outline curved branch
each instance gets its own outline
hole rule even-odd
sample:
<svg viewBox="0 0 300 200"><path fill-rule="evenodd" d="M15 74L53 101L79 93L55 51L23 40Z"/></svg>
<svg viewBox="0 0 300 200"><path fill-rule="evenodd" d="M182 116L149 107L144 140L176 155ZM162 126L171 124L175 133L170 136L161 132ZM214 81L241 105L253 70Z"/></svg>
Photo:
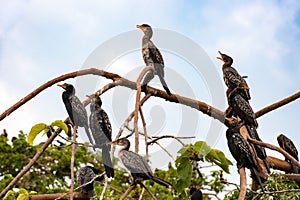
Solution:
<svg viewBox="0 0 300 200"><path fill-rule="evenodd" d="M300 163L293 157L284 150L281 148L271 144L260 141L258 141L249 137L248 140L249 142L260 145L261 146L266 147L273 150L280 152L282 154L291 161L297 166L298 166L298 168L300 167Z"/></svg>
<svg viewBox="0 0 300 200"><path fill-rule="evenodd" d="M195 138L194 136L188 137L179 137L172 135L163 135L161 136L157 136L153 137L156 138L152 140L147 143L149 145L156 142L161 139L166 138L172 138L176 140L183 146L186 145L178 138L187 139Z"/></svg>
<svg viewBox="0 0 300 200"><path fill-rule="evenodd" d="M271 111L276 109L289 103L299 98L300 96L300 91L284 99L274 103L260 110L255 113L256 118L257 118Z"/></svg>

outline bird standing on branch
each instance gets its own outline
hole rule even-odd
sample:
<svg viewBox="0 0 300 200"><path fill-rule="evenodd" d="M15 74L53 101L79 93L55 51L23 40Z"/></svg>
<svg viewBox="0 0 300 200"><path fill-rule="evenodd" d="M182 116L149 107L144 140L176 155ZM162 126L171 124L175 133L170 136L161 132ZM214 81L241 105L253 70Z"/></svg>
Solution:
<svg viewBox="0 0 300 200"><path fill-rule="evenodd" d="M139 182L137 181L147 180L151 179L157 183L166 187L172 187L172 184L166 181L161 179L154 176L150 167L146 160L141 156L135 152L129 151L130 145L130 141L126 138L122 138L112 142L112 144L121 146L123 147L119 152L119 157L122 162L124 165L130 172L133 178L133 183L131 184L135 184Z"/></svg>
<svg viewBox="0 0 300 200"><path fill-rule="evenodd" d="M171 93L165 81L164 76L164 63L163 58L159 50L154 44L151 40L151 38L153 34L152 27L147 24L143 24L141 25L137 25L136 27L140 29L144 32L144 35L142 39L142 55L146 66L153 66L154 68L154 74L153 71L148 71L145 76L142 86L146 88L146 85L153 79L155 74L158 75L158 76L163 87L169 96Z"/></svg>
<svg viewBox="0 0 300 200"><path fill-rule="evenodd" d="M262 141L259 136L257 132L258 123L257 123L255 115L252 108L247 100L243 98L239 91L241 89L237 87L228 95L228 103L230 107L231 107L233 111L244 123L247 129L249 136L254 139L260 141ZM269 174L270 172L270 168L267 159L267 155L264 147L254 144L254 147L258 157L263 160L265 166L268 172Z"/></svg>
<svg viewBox="0 0 300 200"><path fill-rule="evenodd" d="M190 195L189 200L201 200L203 199L203 195L201 189L201 187L199 186L192 186L190 189Z"/></svg>
<svg viewBox="0 0 300 200"><path fill-rule="evenodd" d="M241 124L234 123L229 126L226 132L226 136L229 149L232 155L237 162L237 167L238 169L243 168L247 168L251 170L254 175L254 179L259 183L261 187L263 192L264 192L264 188L263 188L261 179L258 173L258 164L255 158L254 153L250 145L244 138L240 133Z"/></svg>
<svg viewBox="0 0 300 200"><path fill-rule="evenodd" d="M236 69L232 67L233 59L229 56L225 54L222 54L219 50L219 53L221 57L216 57L219 59L223 61L224 63L222 67L223 74L223 78L226 85L231 91L237 87L243 88L242 89L241 94L246 100L250 100L251 99L250 92L249 93L250 88L248 87L247 83L244 78L240 75Z"/></svg>
<svg viewBox="0 0 300 200"><path fill-rule="evenodd" d="M87 135L91 144L93 144L93 140L89 131L87 113L84 106L81 102L77 96L75 96L75 90L74 86L70 84L65 83L61 85L59 84L57 85L61 87L65 90L62 94L62 98L66 108L69 117L74 125L80 127L84 127Z"/></svg>
<svg viewBox="0 0 300 200"><path fill-rule="evenodd" d="M95 147L97 148L101 148L102 150L102 163L104 164L107 177L114 177L114 170L112 167L112 161L110 155L112 136L112 129L111 124L109 118L107 114L102 108L102 102L100 97L96 95L90 95L92 96L88 96L91 100L90 108L91 114L89 118L89 122L90 127L95 143Z"/></svg>
<svg viewBox="0 0 300 200"><path fill-rule="evenodd" d="M95 178L96 174L100 174L100 171L96 169L93 167L89 166L85 166L85 167L80 168L77 174L77 181L79 186L83 185L89 182L92 182L84 186L82 186L82 193L87 195L90 197L91 197L95 196L94 189L94 181L91 181ZM101 176L99 177L94 180L99 181L103 180L103 176Z"/></svg>
<svg viewBox="0 0 300 200"><path fill-rule="evenodd" d="M298 161L299 161L297 148L296 147L293 142L289 138L282 134L280 134L277 138L278 143L280 147L288 153L294 158ZM286 161L290 163L292 167L293 173L298 174L299 172L298 167L291 161L287 158L285 158Z"/></svg>

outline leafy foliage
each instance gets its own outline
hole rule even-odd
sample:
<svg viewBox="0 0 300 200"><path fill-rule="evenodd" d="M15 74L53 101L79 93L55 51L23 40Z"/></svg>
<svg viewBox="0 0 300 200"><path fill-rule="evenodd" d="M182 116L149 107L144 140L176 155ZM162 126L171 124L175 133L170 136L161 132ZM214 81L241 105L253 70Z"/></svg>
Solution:
<svg viewBox="0 0 300 200"><path fill-rule="evenodd" d="M283 176L279 173L275 173L277 172L271 174L268 178L263 184L264 187L266 191L271 192L286 190L296 189L300 189L299 185L296 182L289 179ZM246 195L246 200L256 199L260 200L269 199L275 200L279 200L283 199L288 200L300 199L300 192L284 192L280 193L264 194L263 193L259 194L255 194L250 191L248 191ZM234 191L229 193L225 196L224 200L233 200L238 198L239 192L238 190L234 190Z"/></svg>
<svg viewBox="0 0 300 200"><path fill-rule="evenodd" d="M61 128L67 135L68 133L68 128L66 124L61 120L57 120L48 125L44 123L39 123L33 126L30 131L28 137L28 142L31 146L33 144L34 140L38 134L44 131L44 133L48 133L46 132L53 130L54 125L55 126Z"/></svg>
<svg viewBox="0 0 300 200"><path fill-rule="evenodd" d="M190 186L190 184L192 177L193 166L192 165L193 162L197 162L201 160L203 161L203 157L207 161L211 163L215 164L222 168L225 172L229 173L229 165L232 165L231 161L228 160L225 156L223 152L217 149L213 149L204 141L198 141L193 145L187 145L177 152L181 155L177 157L175 164L176 163L177 172L179 177L175 186L175 189L180 193L182 193L185 189L186 188ZM214 190L219 192L221 190Z"/></svg>

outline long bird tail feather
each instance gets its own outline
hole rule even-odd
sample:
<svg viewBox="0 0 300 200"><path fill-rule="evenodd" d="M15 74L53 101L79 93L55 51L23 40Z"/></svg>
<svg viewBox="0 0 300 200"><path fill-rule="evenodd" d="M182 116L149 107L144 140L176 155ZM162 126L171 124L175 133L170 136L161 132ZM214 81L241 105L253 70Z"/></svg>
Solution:
<svg viewBox="0 0 300 200"><path fill-rule="evenodd" d="M112 167L112 163L109 150L107 146L105 144L102 148L102 162L104 165L106 174L108 178L113 178L114 176L114 169Z"/></svg>
<svg viewBox="0 0 300 200"><path fill-rule="evenodd" d="M157 177L153 176L152 179L154 181L157 183L166 187L173 187L171 183L168 182Z"/></svg>
<svg viewBox="0 0 300 200"><path fill-rule="evenodd" d="M171 93L163 77L159 76L160 81L163 87L169 96L170 94L171 96Z"/></svg>

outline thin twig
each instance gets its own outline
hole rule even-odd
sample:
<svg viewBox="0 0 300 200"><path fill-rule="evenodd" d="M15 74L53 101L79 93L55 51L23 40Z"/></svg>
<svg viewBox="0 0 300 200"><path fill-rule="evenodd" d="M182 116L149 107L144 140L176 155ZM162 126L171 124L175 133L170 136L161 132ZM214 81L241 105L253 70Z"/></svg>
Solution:
<svg viewBox="0 0 300 200"><path fill-rule="evenodd" d="M75 156L76 146L75 142L76 144L77 131L77 127L75 124L73 127L73 135L72 146L71 163L71 178L70 195L70 199L73 200L74 184L75 180L74 169Z"/></svg>
<svg viewBox="0 0 300 200"><path fill-rule="evenodd" d="M121 197L120 200L124 200L129 194L136 186L136 184L132 184L125 192Z"/></svg>
<svg viewBox="0 0 300 200"><path fill-rule="evenodd" d="M142 107L140 107L139 110L142 121L144 133L145 137L144 136L145 141L146 153L146 160L148 161L149 156L148 154L148 150L149 150L147 141L148 137L146 125L146 122L143 114Z"/></svg>
<svg viewBox="0 0 300 200"><path fill-rule="evenodd" d="M105 196L105 193L107 189L108 183L108 178L105 179L105 180L103 189L101 193L100 198L99 200L103 200Z"/></svg>
<svg viewBox="0 0 300 200"><path fill-rule="evenodd" d="M136 81L137 92L136 95L135 109L134 114L134 121L135 139L135 152L138 153L139 149L139 141L138 124L138 112L141 106L140 104L141 88L141 81L144 76L148 71L152 71L153 74L154 72L154 67L152 66L146 66L139 75Z"/></svg>
<svg viewBox="0 0 300 200"><path fill-rule="evenodd" d="M179 137L172 135L164 135L157 137L151 141L148 142L148 146L149 145L152 143L154 143L159 140L165 138L172 138L176 140L183 146L185 146L185 145L179 138ZM192 138L196 138L194 137L188 137L188 139Z"/></svg>
<svg viewBox="0 0 300 200"><path fill-rule="evenodd" d="M95 176L93 179L88 182L85 183L81 185L74 189L75 191L83 187L88 185L89 184L93 182L98 178L102 176L104 176L105 172L104 172L100 174ZM70 192L66 192L68 193L65 193L56 198L55 200L57 200L61 199L70 194Z"/></svg>
<svg viewBox="0 0 300 200"><path fill-rule="evenodd" d="M145 193L145 188L142 188L141 195L140 193L139 200L142 200L143 199L144 191Z"/></svg>
<svg viewBox="0 0 300 200"><path fill-rule="evenodd" d="M150 195L152 199L156 200L156 198L146 186L141 182L138 183L148 192L149 196Z"/></svg>

